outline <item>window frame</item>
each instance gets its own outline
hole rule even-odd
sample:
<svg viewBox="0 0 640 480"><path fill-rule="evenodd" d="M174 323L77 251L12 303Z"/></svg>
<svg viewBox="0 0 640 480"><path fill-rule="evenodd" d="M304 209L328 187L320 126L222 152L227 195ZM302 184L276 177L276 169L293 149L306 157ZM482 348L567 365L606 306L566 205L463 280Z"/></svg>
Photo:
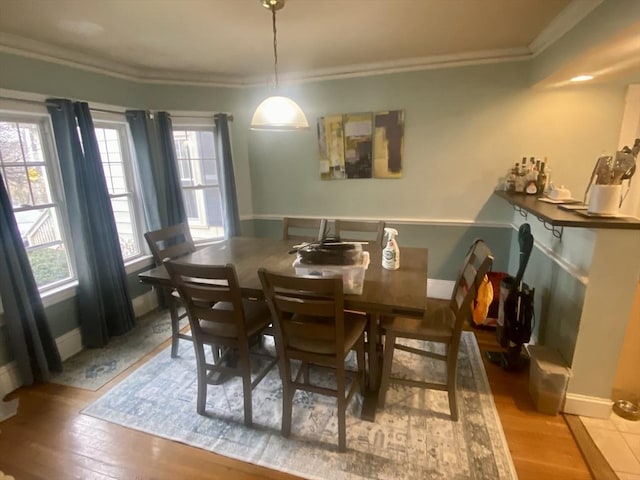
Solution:
<svg viewBox="0 0 640 480"><path fill-rule="evenodd" d="M180 183L180 189L184 199L184 191L204 191L208 189L217 189L219 194L221 213L223 217L225 215L223 194L221 180L221 170L220 159L218 155L218 146L216 142L216 128L213 115L204 113L199 116L198 113L190 112L171 113L173 132L178 131L200 131L211 132L213 135L214 158L217 182L216 184L205 183L205 184L200 183L190 186L184 186ZM224 228L224 221L223 219L222 232L221 236L201 239L196 239L197 235L192 234L194 237L194 243L198 245L204 245L219 242L223 240L225 235ZM179 182L182 179L179 159L177 153L178 147L175 148L176 158L176 166ZM189 223L190 230L194 228L193 224ZM200 212L200 205L198 209Z"/></svg>
<svg viewBox="0 0 640 480"><path fill-rule="evenodd" d="M65 198L59 159L57 153L51 119L44 105L40 106L28 105L13 106L15 102L9 101L0 101L0 121L4 122L36 124L41 138L43 158L43 163L46 169L52 203L42 204L44 208L53 208L58 218L58 227L61 239L60 243L64 246L70 275L68 278L37 288L42 299L49 298L45 305L57 302L75 295L75 290L77 286L77 271L74 253L74 246L70 229L70 225ZM14 212L33 210L36 208L14 209ZM41 247L46 249L46 244Z"/></svg>
<svg viewBox="0 0 640 480"><path fill-rule="evenodd" d="M122 116L105 112L92 112L94 128L115 129L119 137L123 168L127 193L112 194L108 193L110 200L117 198L129 198L129 206L131 211L132 229L135 235L135 240L138 246L138 254L123 259L128 274L137 269L140 264L140 260L148 260L150 253L143 236L146 225L142 208L142 202L139 190L139 185L134 164L136 160L130 128L127 121ZM142 264L149 263L143 261Z"/></svg>

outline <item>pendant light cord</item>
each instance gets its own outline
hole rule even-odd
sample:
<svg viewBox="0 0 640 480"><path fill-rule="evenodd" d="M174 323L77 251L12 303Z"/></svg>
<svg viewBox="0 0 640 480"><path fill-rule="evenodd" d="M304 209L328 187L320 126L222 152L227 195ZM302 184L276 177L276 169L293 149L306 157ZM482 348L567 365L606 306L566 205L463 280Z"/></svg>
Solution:
<svg viewBox="0 0 640 480"><path fill-rule="evenodd" d="M272 13L273 35L274 64L275 84L275 88L279 87L278 86L278 69L277 62L278 64L277 44L277 40L276 17L276 10L272 5L271 9Z"/></svg>

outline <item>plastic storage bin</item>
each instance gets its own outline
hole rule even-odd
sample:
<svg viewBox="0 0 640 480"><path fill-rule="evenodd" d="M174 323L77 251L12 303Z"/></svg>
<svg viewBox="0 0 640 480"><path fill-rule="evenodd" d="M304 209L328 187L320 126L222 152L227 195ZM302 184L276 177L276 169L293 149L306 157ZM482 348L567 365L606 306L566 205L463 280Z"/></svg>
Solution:
<svg viewBox="0 0 640 480"><path fill-rule="evenodd" d="M370 262L369 252L363 250L360 263L355 265L323 265L301 264L298 258L293 262L293 266L297 275L309 275L325 277L339 275L343 277L343 290L345 294L362 294L365 274Z"/></svg>
<svg viewBox="0 0 640 480"><path fill-rule="evenodd" d="M532 398L538 411L544 413L552 415L556 415L562 407L568 382L571 372L565 363L558 351L550 347L539 345L528 345L527 350L530 356L530 367L529 390Z"/></svg>

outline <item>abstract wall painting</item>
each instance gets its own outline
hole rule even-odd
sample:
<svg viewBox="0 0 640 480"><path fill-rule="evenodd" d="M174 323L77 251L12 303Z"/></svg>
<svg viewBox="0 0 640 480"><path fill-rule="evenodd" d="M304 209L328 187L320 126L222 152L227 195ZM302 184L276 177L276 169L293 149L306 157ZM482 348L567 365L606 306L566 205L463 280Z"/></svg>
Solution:
<svg viewBox="0 0 640 480"><path fill-rule="evenodd" d="M320 166L320 172L322 180L337 179L345 178L344 133L342 115L336 115L320 118L317 125L318 131Z"/></svg>
<svg viewBox="0 0 640 480"><path fill-rule="evenodd" d="M404 112L400 110L383 112L376 112L374 116L374 126L375 130L374 143L374 174L375 178L402 178L402 162L404 139Z"/></svg>
<svg viewBox="0 0 640 480"><path fill-rule="evenodd" d="M404 139L404 112L400 110L390 111L342 114L323 117L318 119L317 126L319 149L321 179L396 178L402 178L402 158Z"/></svg>
<svg viewBox="0 0 640 480"><path fill-rule="evenodd" d="M358 114L344 114L343 119L344 126L345 168L346 178L372 178L373 131L373 126L372 122L373 118L371 113L360 113Z"/></svg>

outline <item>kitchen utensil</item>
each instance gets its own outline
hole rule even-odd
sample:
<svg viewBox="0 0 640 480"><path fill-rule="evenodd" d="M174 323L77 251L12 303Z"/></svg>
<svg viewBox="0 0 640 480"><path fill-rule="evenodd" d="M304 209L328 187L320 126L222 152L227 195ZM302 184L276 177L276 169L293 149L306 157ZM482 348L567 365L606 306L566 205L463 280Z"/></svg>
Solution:
<svg viewBox="0 0 640 480"><path fill-rule="evenodd" d="M622 181L624 176L633 168L635 168L635 160L634 156L630 153L626 153L622 151L617 151L616 154L612 169L612 177L611 184L614 185L620 184Z"/></svg>
<svg viewBox="0 0 640 480"><path fill-rule="evenodd" d="M635 164L622 176L622 180L628 180L632 177L636 170L636 166Z"/></svg>
<svg viewBox="0 0 640 480"><path fill-rule="evenodd" d="M611 183L612 173L612 165L613 161L612 156L600 156L597 161L595 171L596 179L595 184L607 185Z"/></svg>

